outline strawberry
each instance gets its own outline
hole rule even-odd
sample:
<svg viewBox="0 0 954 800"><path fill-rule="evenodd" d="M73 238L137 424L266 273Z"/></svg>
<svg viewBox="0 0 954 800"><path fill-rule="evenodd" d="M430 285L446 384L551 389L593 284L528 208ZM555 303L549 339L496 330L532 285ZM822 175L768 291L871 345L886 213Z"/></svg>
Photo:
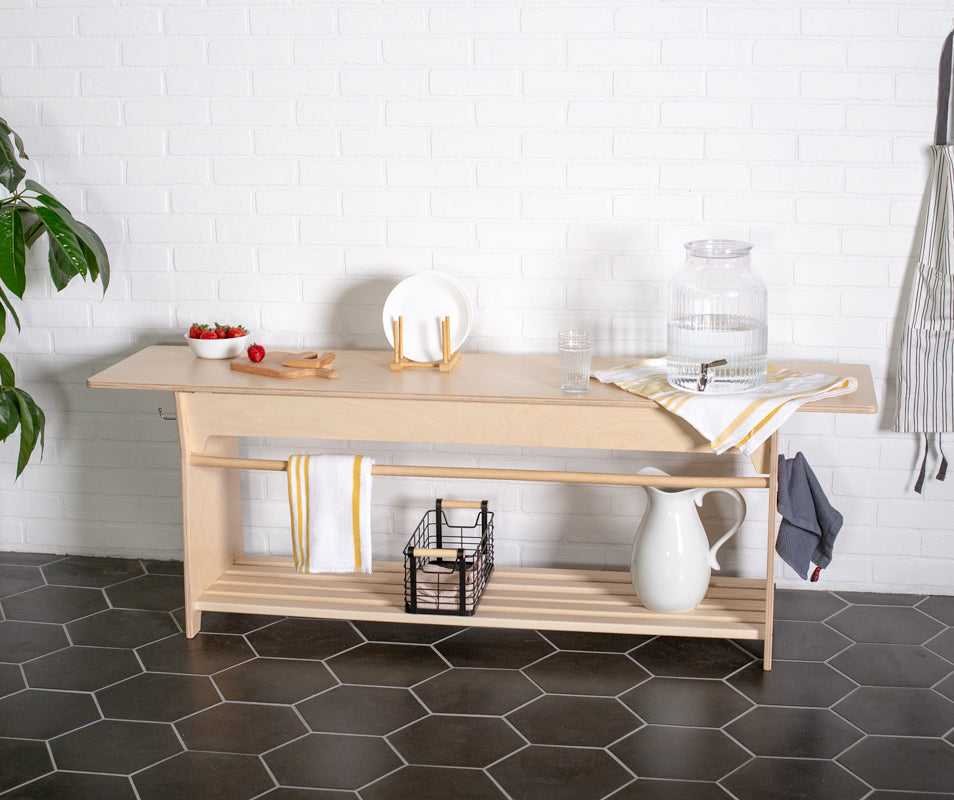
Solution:
<svg viewBox="0 0 954 800"><path fill-rule="evenodd" d="M240 326L234 326L227 329L227 338L238 338L246 336L248 332L244 327Z"/></svg>
<svg viewBox="0 0 954 800"><path fill-rule="evenodd" d="M202 333L208 330L208 326L204 324L197 323L193 323L189 331L189 338L197 339L200 338Z"/></svg>
<svg viewBox="0 0 954 800"><path fill-rule="evenodd" d="M198 338L205 340L214 340L218 338L215 332L210 330L204 330Z"/></svg>
<svg viewBox="0 0 954 800"><path fill-rule="evenodd" d="M263 346L254 343L247 349L248 356L251 361L257 363L262 361L265 356L265 350Z"/></svg>
<svg viewBox="0 0 954 800"><path fill-rule="evenodd" d="M215 330L216 338L223 339L228 337L228 332L230 329L230 325L222 325L216 322L215 325Z"/></svg>

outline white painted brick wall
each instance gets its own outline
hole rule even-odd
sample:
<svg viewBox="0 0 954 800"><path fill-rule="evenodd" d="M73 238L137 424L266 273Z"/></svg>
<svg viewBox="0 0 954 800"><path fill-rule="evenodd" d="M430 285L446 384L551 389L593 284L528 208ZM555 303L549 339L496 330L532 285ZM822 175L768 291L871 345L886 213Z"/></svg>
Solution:
<svg viewBox="0 0 954 800"><path fill-rule="evenodd" d="M870 363L883 411L874 417L795 416L781 437L785 453L805 452L846 523L823 586L851 589L954 593L954 485L931 483L921 498L910 491L918 442L890 432L900 320L928 166L941 38L952 22L950 0L760 2L572 0L558 5L506 0L386 3L265 0L126 4L20 1L0 9L0 113L24 135L35 176L103 234L115 274L105 299L97 287L75 286L56 296L39 253L32 254L23 333L8 332L1 346L48 415L46 454L14 482L14 443L0 446L0 547L17 550L170 557L181 554L178 450L174 425L159 420L155 408L172 408L171 395L86 389L87 376L150 343L176 343L193 319L244 321L267 347L386 348L379 311L392 285L415 271L437 268L459 276L478 309L467 351L546 352L562 326L591 328L598 353L626 358L664 352L665 288L689 238L732 236L754 241L754 262L769 286L771 355ZM498 558L505 563L623 566L646 499L639 489L381 479L375 486L375 548L396 559L406 534L438 494L488 497L498 512ZM421 445L365 448L381 461L604 470L605 454ZM259 551L288 552L281 476L247 474L243 476L247 546ZM722 553L726 571L757 576L764 565L766 498L754 495L743 531ZM613 469L635 470L649 461L676 472L690 468L683 458L612 453ZM310 446L303 442L250 441L244 451L274 458ZM724 508L705 507L712 532L724 526ZM792 571L778 565L780 585L803 586ZM738 459L702 466L737 472Z"/></svg>

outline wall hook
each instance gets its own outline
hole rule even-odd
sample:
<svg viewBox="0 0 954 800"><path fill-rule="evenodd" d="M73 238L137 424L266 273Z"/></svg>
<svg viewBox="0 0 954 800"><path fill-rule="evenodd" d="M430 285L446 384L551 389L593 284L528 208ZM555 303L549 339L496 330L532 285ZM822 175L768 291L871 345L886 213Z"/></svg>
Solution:
<svg viewBox="0 0 954 800"><path fill-rule="evenodd" d="M161 407L158 410L158 414L161 419L165 421L176 421L177 419L175 412L169 413L164 413Z"/></svg>

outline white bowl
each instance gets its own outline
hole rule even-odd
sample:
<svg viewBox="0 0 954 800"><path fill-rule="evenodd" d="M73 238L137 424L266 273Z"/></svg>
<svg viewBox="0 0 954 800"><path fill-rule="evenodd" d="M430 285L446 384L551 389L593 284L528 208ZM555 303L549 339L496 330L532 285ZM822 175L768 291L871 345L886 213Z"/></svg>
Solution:
<svg viewBox="0 0 954 800"><path fill-rule="evenodd" d="M250 344L250 334L242 337L219 339L192 339L186 332L185 337L194 354L200 358L211 359L222 359L233 358L244 353Z"/></svg>

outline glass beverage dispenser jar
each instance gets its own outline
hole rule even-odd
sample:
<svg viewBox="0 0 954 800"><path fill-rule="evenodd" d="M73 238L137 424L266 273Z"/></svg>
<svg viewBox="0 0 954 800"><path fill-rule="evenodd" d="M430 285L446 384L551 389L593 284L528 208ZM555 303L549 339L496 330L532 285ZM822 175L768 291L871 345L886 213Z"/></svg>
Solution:
<svg viewBox="0 0 954 800"><path fill-rule="evenodd" d="M686 243L686 261L669 283L667 380L674 387L692 392L719 393L734 393L758 388L765 384L767 369L767 295L765 284L752 272L750 260L751 243L731 240L699 240Z"/></svg>

